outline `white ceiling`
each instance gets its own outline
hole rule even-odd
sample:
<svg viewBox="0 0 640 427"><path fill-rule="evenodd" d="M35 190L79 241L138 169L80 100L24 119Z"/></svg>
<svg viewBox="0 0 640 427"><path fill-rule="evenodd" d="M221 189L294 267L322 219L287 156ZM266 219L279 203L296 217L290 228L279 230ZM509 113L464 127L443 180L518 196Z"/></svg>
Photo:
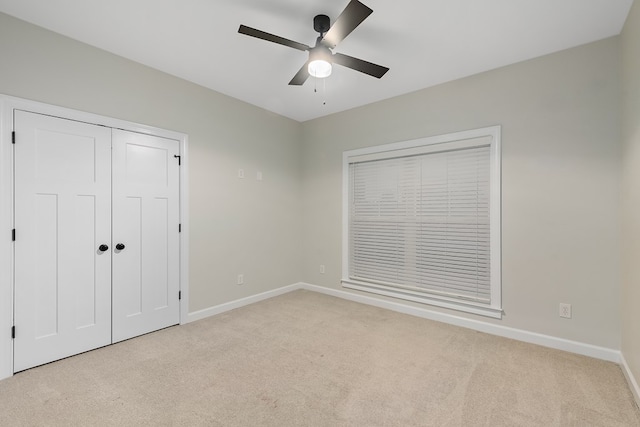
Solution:
<svg viewBox="0 0 640 427"><path fill-rule="evenodd" d="M619 34L634 0L360 0L375 11L333 51L389 67L390 71L380 80L337 65L329 79L317 81L318 92L314 93L314 79L310 78L302 87L289 86L288 82L307 59L307 53L272 43L238 34L238 25L243 24L312 46L317 35L313 29L313 16L326 13L334 21L350 0L0 0L0 11L86 43L299 121L303 121L352 108L524 60Z"/></svg>

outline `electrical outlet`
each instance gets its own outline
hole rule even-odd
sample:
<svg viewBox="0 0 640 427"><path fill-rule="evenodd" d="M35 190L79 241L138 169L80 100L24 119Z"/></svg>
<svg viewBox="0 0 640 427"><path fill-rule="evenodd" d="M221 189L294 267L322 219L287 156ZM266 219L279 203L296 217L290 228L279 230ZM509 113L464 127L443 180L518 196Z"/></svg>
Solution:
<svg viewBox="0 0 640 427"><path fill-rule="evenodd" d="M261 171L257 171L256 176L256 180L258 181L262 181L263 179L263 175Z"/></svg>
<svg viewBox="0 0 640 427"><path fill-rule="evenodd" d="M237 285L243 285L244 283L244 278L243 274L238 274L237 277Z"/></svg>
<svg viewBox="0 0 640 427"><path fill-rule="evenodd" d="M572 317L571 308L571 304L561 303L560 302L559 309L559 316L565 318L570 318Z"/></svg>
<svg viewBox="0 0 640 427"><path fill-rule="evenodd" d="M320 269L319 270L321 274L325 274L325 265L320 265Z"/></svg>
<svg viewBox="0 0 640 427"><path fill-rule="evenodd" d="M244 169L238 169L238 178L243 179L245 178Z"/></svg>

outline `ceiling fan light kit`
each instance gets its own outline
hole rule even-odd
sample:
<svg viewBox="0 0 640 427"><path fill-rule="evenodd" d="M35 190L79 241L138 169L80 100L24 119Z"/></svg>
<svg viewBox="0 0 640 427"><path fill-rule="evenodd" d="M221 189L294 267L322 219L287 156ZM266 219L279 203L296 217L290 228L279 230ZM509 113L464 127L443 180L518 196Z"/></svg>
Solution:
<svg viewBox="0 0 640 427"><path fill-rule="evenodd" d="M327 47L320 45L310 49L308 65L308 73L312 76L318 78L326 78L332 73L331 55L332 57L331 51Z"/></svg>
<svg viewBox="0 0 640 427"><path fill-rule="evenodd" d="M332 64L337 64L380 79L390 69L385 67L343 54L331 52L335 47L370 15L374 11L357 0L352 0L331 26L328 15L318 15L313 18L314 30L320 34L313 48L307 45L243 25L239 26L238 33L279 44L299 50L308 52L310 57L289 83L289 85L301 86L311 76L318 78L326 78L332 73Z"/></svg>

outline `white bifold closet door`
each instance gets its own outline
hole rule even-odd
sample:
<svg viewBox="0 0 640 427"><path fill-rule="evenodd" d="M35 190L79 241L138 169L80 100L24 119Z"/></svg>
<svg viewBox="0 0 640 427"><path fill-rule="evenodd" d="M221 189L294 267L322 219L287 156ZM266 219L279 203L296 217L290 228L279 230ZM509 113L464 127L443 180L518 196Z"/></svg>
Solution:
<svg viewBox="0 0 640 427"><path fill-rule="evenodd" d="M14 372L85 351L111 343L111 250L99 251L99 245L110 245L111 235L111 129L17 110L15 116L16 141L15 150L15 290L14 323L16 327L16 338L14 342Z"/></svg>
<svg viewBox="0 0 640 427"><path fill-rule="evenodd" d="M113 129L113 279L113 343L179 323L179 199L179 192L178 141Z"/></svg>
<svg viewBox="0 0 640 427"><path fill-rule="evenodd" d="M14 322L16 329L14 344L14 368L16 372L179 323L178 180L178 141L166 139L17 110L14 116L16 136L15 152L15 247Z"/></svg>

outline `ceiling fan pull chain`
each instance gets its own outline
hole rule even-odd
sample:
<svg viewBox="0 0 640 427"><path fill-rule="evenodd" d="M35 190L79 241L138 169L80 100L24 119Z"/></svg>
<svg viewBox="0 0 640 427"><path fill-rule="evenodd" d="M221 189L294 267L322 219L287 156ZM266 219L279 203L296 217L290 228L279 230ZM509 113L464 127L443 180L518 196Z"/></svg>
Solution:
<svg viewBox="0 0 640 427"><path fill-rule="evenodd" d="M323 106L326 105L326 79L323 79Z"/></svg>

